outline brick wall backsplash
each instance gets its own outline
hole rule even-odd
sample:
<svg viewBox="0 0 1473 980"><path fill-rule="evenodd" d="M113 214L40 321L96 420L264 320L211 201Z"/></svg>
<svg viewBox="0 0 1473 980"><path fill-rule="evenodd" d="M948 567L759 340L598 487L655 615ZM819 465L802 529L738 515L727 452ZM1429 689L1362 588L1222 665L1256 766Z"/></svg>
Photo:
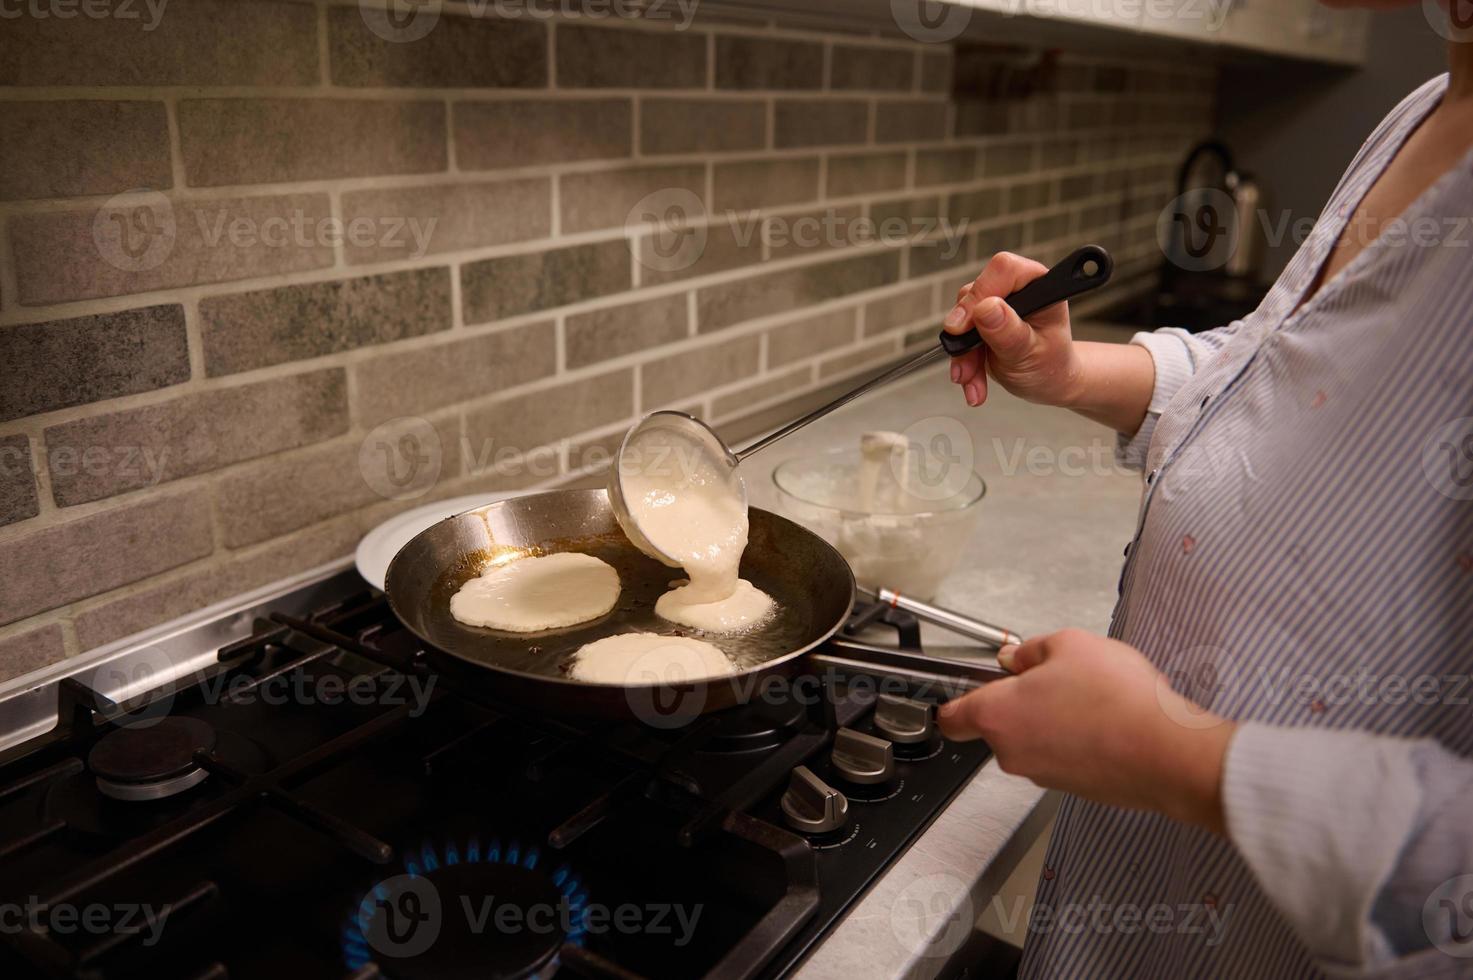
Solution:
<svg viewBox="0 0 1473 980"><path fill-rule="evenodd" d="M1155 227L1185 150L1211 129L1213 69L1191 61L919 43L901 37L787 28L704 11L690 24L589 16L496 16L497 4L449 4L425 37L391 41L366 0L172 0L155 24L86 16L6 19L0 37L0 680L346 555L365 529L414 504L460 493L595 483L620 434L639 414L665 406L701 413L734 440L756 434L930 341L957 287L1001 247L1049 261L1090 240L1113 249L1118 279L1098 305L1142 287L1156 269Z"/></svg>

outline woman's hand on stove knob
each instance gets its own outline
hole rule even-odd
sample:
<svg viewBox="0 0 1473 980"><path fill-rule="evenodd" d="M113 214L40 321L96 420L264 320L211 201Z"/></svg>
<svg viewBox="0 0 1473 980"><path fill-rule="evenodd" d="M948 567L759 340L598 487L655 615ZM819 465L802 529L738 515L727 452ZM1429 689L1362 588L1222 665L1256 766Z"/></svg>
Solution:
<svg viewBox="0 0 1473 980"><path fill-rule="evenodd" d="M999 252L988 261L979 275L957 292L957 304L943 321L946 332L961 336L975 327L985 343L952 360L952 381L962 386L968 404L975 407L986 401L989 373L1010 392L1029 401L1060 406L1068 404L1081 374L1073 344L1067 303L1057 304L1038 312L1025 321L1002 299L1050 271L1045 265L1008 252Z"/></svg>
<svg viewBox="0 0 1473 980"><path fill-rule="evenodd" d="M1157 812L1222 833L1221 775L1234 724L1192 704L1172 689L1168 681L1137 649L1123 643L1079 630L1065 630L1000 650L999 662L1016 676L991 682L941 707L937 717L943 734L956 740L986 738L1004 771L1026 777L1047 788L1063 790L1100 803Z"/></svg>

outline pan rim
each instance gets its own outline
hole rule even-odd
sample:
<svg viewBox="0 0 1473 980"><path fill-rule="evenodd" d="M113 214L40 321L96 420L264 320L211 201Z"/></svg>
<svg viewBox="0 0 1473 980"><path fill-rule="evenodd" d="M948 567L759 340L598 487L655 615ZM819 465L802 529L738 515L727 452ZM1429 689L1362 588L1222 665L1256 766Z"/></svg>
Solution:
<svg viewBox="0 0 1473 980"><path fill-rule="evenodd" d="M429 649L467 665L516 678L581 690L596 690L610 693L635 691L684 690L737 682L742 678L771 671L780 666L791 662L829 641L842 627L853 607L858 591L852 568L839 550L820 535L782 515L760 508L748 507L771 518L791 525L810 535L836 558L847 579L848 602L845 613L804 646L732 673L695 679L677 684L654 684L638 685L589 682L558 676L534 674L476 660L439 646L426 636L402 614L393 592L386 587L394 580L394 567L412 545L446 523L473 513L509 507L519 502L541 497L577 498L602 498L605 508L610 506L606 488L537 491L506 498L451 515L422 530L398 550L386 569L384 594L396 619Z"/></svg>

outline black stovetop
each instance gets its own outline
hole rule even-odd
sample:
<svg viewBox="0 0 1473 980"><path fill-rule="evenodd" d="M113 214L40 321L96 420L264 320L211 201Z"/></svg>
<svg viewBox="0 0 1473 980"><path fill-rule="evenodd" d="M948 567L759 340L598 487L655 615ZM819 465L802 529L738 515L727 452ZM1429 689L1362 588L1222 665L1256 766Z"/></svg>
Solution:
<svg viewBox="0 0 1473 980"><path fill-rule="evenodd" d="M897 746L896 777L878 788L846 785L827 760L833 733L841 725L870 733L876 689L897 693L897 677L881 669L831 668L770 698L670 729L531 715L475 686L436 672L433 657L391 615L380 593L365 590L303 619L258 620L253 636L220 650L218 667L117 706L73 679L61 682L62 716L55 731L4 755L0 767L0 976L185 978L585 976L763 977L787 973L969 780L990 754L982 743ZM778 801L800 763L849 796L849 819L843 829L814 839L788 829ZM936 701L932 692L902 685L901 694Z"/></svg>

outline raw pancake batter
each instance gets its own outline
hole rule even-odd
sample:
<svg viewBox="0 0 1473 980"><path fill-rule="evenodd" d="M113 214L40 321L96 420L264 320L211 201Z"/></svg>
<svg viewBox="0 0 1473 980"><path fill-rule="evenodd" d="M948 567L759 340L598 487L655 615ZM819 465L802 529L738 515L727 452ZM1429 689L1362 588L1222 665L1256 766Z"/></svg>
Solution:
<svg viewBox="0 0 1473 980"><path fill-rule="evenodd" d="M737 575L748 536L748 520L742 493L720 460L713 460L700 445L669 430L655 430L641 435L628 451L632 465L626 465L622 475L625 498L631 514L644 536L662 553L677 560L687 573L689 583L661 597L655 611L666 619L703 630L725 632L746 628L770 615L773 603L769 597Z"/></svg>
<svg viewBox="0 0 1473 980"><path fill-rule="evenodd" d="M596 619L614 609L620 594L620 580L614 568L594 556L577 553L557 553L544 556L523 558L493 567L465 583L450 601L451 615L464 624L518 632L533 632L566 627Z"/></svg>
<svg viewBox="0 0 1473 980"><path fill-rule="evenodd" d="M860 442L859 501L860 509L866 512L901 510L896 504L903 503L905 499L902 495L907 483L909 458L909 442L903 434L885 431L864 433Z"/></svg>
<svg viewBox="0 0 1473 980"><path fill-rule="evenodd" d="M570 676L585 682L634 685L678 682L734 674L737 668L719 648L707 642L687 637L668 636L651 633L628 633L602 638L578 649Z"/></svg>
<svg viewBox="0 0 1473 980"><path fill-rule="evenodd" d="M655 606L655 612L665 619L707 632L718 633L731 633L744 630L762 622L771 616L774 606L772 598L744 579L739 579L732 594L725 599L708 603L692 602L688 597L689 586L678 587L660 597Z"/></svg>

